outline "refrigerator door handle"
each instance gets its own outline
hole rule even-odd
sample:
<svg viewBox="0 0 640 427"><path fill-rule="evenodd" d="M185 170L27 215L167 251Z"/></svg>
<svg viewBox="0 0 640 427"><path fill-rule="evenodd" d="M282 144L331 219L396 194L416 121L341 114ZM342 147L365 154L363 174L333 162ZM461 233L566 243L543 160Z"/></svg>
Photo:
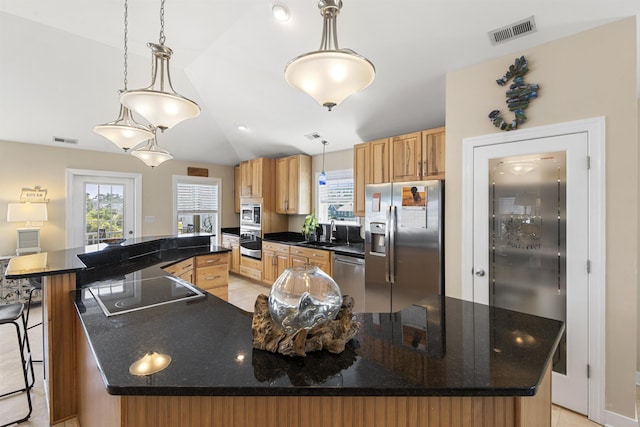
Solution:
<svg viewBox="0 0 640 427"><path fill-rule="evenodd" d="M384 259L385 265L385 281L391 284L390 265L389 259L390 257L390 228L391 206L387 207L385 226L385 243L384 241L386 255Z"/></svg>
<svg viewBox="0 0 640 427"><path fill-rule="evenodd" d="M389 272L390 282L393 283L395 282L395 244L396 222L397 218L396 217L396 206L394 205L389 207L389 215L390 219L389 224L389 260Z"/></svg>

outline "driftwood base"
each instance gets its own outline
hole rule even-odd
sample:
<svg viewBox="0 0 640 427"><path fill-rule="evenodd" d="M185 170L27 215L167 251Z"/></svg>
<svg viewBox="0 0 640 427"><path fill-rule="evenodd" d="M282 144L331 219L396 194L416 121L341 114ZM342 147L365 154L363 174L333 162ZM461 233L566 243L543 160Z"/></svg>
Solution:
<svg viewBox="0 0 640 427"><path fill-rule="evenodd" d="M353 321L352 311L354 303L353 297L347 295L343 296L343 303L336 319L328 321L308 330L302 329L293 334L287 334L279 328L270 315L268 305L268 297L262 293L256 299L252 324L253 347L259 349L290 356L305 356L309 352L325 349L332 353L341 353L345 348L346 343L350 341L359 329L359 323Z"/></svg>

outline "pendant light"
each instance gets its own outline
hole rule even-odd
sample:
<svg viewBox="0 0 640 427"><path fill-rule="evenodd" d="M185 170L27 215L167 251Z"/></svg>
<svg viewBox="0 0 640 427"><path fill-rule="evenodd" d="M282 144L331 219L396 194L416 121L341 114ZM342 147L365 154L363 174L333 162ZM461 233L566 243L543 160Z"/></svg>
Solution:
<svg viewBox="0 0 640 427"><path fill-rule="evenodd" d="M146 127L136 122L131 115L130 109L120 103L120 112L118 118L114 121L100 125L94 126L94 132L108 139L121 148L126 151L153 136L152 132ZM127 91L128 47L127 49L128 34L128 5L127 0L125 0L124 9L124 84L123 89L120 93Z"/></svg>
<svg viewBox="0 0 640 427"><path fill-rule="evenodd" d="M319 180L318 184L321 185L326 185L326 174L324 169L325 159L325 151L326 145L329 143L325 140L320 141L323 145L322 167L322 171L319 176Z"/></svg>
<svg viewBox="0 0 640 427"><path fill-rule="evenodd" d="M144 117L154 126L163 131L172 127L181 121L198 116L201 108L194 102L177 93L172 86L169 64L173 51L168 47L164 45L165 40L164 27L164 8L165 0L161 0L160 17L161 25L159 43L146 43L152 52L152 84L146 88L136 90L126 91L121 94L120 100L122 104Z"/></svg>
<svg viewBox="0 0 640 427"><path fill-rule="evenodd" d="M304 92L311 96L321 105L325 107L330 111L350 95L369 86L375 77L375 68L369 60L350 49L339 49L337 35L337 17L342 6L342 0L319 0L318 7L323 18L323 31L319 50L300 55L289 62L285 68L285 78L291 86Z"/></svg>
<svg viewBox="0 0 640 427"><path fill-rule="evenodd" d="M157 143L156 136L156 128L152 126L153 137L147 141L146 146L133 150L131 154L139 159L152 168L156 167L165 162L166 161L173 159L173 156L167 151L160 148Z"/></svg>

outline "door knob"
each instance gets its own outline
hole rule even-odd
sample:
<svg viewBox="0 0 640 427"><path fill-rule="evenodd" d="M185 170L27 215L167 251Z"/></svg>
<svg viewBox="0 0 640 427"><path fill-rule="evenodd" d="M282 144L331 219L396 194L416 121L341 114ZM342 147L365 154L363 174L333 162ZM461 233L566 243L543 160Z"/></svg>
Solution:
<svg viewBox="0 0 640 427"><path fill-rule="evenodd" d="M482 269L480 269L475 272L475 274L476 276L481 277L485 275L485 271Z"/></svg>

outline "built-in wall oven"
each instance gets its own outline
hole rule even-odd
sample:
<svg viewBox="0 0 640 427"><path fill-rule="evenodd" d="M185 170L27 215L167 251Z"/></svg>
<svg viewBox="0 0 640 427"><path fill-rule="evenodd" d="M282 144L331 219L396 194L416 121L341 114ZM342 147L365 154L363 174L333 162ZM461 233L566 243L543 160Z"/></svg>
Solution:
<svg viewBox="0 0 640 427"><path fill-rule="evenodd" d="M240 224L240 251L242 256L247 256L261 261L261 245L262 229L261 225L262 217L262 213L261 204L257 203L241 203Z"/></svg>

